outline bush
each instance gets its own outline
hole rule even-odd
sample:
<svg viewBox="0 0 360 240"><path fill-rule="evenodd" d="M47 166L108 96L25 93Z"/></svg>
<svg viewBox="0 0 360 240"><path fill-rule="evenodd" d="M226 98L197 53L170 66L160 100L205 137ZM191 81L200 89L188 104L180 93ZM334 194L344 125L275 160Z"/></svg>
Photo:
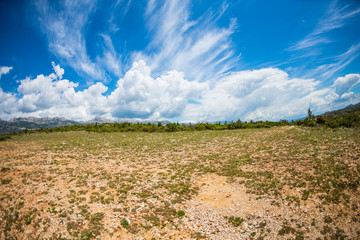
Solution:
<svg viewBox="0 0 360 240"><path fill-rule="evenodd" d="M316 123L320 125L324 125L326 122L325 118L324 117L320 115L321 116L316 117Z"/></svg>

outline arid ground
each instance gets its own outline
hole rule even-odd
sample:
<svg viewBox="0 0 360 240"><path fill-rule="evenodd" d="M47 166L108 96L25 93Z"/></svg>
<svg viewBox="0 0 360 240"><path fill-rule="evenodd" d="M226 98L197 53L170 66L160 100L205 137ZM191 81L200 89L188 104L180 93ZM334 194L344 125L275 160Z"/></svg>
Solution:
<svg viewBox="0 0 360 240"><path fill-rule="evenodd" d="M335 129L286 126L263 129L161 133L144 133L140 132L108 133L70 132L22 134L0 142L0 239L360 239L360 129Z"/></svg>

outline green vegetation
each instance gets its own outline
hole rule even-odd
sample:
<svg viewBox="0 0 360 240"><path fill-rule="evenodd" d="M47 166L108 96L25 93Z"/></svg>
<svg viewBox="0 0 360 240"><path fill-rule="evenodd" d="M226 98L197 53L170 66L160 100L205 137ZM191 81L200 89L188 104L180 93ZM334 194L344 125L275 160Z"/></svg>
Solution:
<svg viewBox="0 0 360 240"><path fill-rule="evenodd" d="M177 213L178 217L182 217L185 216L185 211L181 210L180 209Z"/></svg>
<svg viewBox="0 0 360 240"><path fill-rule="evenodd" d="M227 219L229 223L235 227L237 227L241 225L241 224L246 220L239 217L229 216L231 217L226 216L223 218Z"/></svg>
<svg viewBox="0 0 360 240"><path fill-rule="evenodd" d="M308 110L308 115L304 120L300 120L289 122L286 120L281 120L277 122L271 121L257 121L243 122L239 119L235 122L231 121L229 124L226 120L224 123L219 122L215 123L187 123L189 124L169 123L164 126L161 122L153 123L135 123L125 122L121 123L85 124L76 124L59 127L29 130L27 129L19 133L4 134L0 136L0 141L4 141L10 139L13 135L41 132L50 133L55 132L59 132L82 131L103 133L122 132L169 132L192 131L217 130L251 129L256 128L269 128L277 126L285 126L292 125L312 127L317 127L321 126L325 127L334 128L346 127L347 128L360 126L360 104L354 106L316 116L312 112L310 108Z"/></svg>
<svg viewBox="0 0 360 240"><path fill-rule="evenodd" d="M55 132L81 131L105 133L118 132L168 132L191 131L216 130L240 129L259 128L268 128L276 126L284 126L288 124L288 122L284 120L278 122L264 121L252 122L254 121L246 122L242 122L239 120L235 122L221 124L220 122L213 124L209 123L185 124L173 123L169 123L165 125L152 123L142 124L144 123L131 123L127 122L121 123L88 124L84 125L76 125L59 127L46 129L32 130L26 131L29 133L40 132L44 132L48 133Z"/></svg>
<svg viewBox="0 0 360 240"><path fill-rule="evenodd" d="M10 134L6 134L4 135L0 135L0 141L4 141L10 139L11 137L11 135Z"/></svg>
<svg viewBox="0 0 360 240"><path fill-rule="evenodd" d="M128 228L129 224L127 220L126 219L122 219L121 222L122 227L127 228Z"/></svg>
<svg viewBox="0 0 360 240"><path fill-rule="evenodd" d="M360 104L356 104L358 105L348 107L343 109L326 113L315 117L309 107L308 112L308 116L306 119L297 121L296 124L300 126L308 126L312 127L317 126L321 126L333 128L346 127L346 128L355 127L360 127Z"/></svg>

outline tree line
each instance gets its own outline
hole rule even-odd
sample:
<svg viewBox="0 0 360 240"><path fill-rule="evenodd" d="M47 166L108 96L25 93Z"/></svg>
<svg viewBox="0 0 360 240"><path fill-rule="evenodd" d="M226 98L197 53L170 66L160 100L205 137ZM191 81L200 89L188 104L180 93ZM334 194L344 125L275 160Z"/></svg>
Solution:
<svg viewBox="0 0 360 240"><path fill-rule="evenodd" d="M360 127L360 111L356 111L339 115L325 116L321 115L317 116L313 115L310 107L308 110L308 116L304 119L290 122L286 120L274 121L256 121L244 122L240 120L228 122L204 123L172 123L162 124L161 122L153 123L136 123L124 122L122 123L82 124L40 129L34 129L30 130L26 129L22 132L2 135L0 137L0 141L9 139L12 135L19 134L41 132L49 133L54 132L82 131L103 133L108 132L168 132L191 131L220 130L248 129L253 128L269 128L277 126L283 126L294 125L308 127L327 127L332 128L347 127L345 128L354 127Z"/></svg>

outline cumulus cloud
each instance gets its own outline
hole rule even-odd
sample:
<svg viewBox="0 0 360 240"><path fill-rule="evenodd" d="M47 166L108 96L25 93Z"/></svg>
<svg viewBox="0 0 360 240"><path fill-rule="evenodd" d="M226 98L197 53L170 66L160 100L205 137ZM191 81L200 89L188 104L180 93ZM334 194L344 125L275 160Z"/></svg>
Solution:
<svg viewBox="0 0 360 240"><path fill-rule="evenodd" d="M341 98L345 93L348 97L349 94L349 91L356 85L360 83L360 74L349 74L342 77L337 78L335 82L334 81L335 90L336 94L338 94Z"/></svg>
<svg viewBox="0 0 360 240"><path fill-rule="evenodd" d="M349 93L345 93L341 95L341 98L342 100L346 100L351 99L356 97L356 94L353 92L347 92Z"/></svg>
<svg viewBox="0 0 360 240"><path fill-rule="evenodd" d="M76 120L86 120L109 113L109 109L107 105L107 98L103 94L109 89L100 82L94 84L82 91L75 90L78 84L63 78L64 70L58 65L52 63L54 72L47 76L41 74L32 79L28 77L21 81L17 89L19 97L13 94L4 92L0 88L0 99L1 103L0 110L0 117L5 118L20 116L35 116L40 117L47 116L51 117L60 116Z"/></svg>
<svg viewBox="0 0 360 240"><path fill-rule="evenodd" d="M12 71L13 67L4 66L0 66L0 80L2 76L3 75L8 74L10 71L11 69Z"/></svg>
<svg viewBox="0 0 360 240"><path fill-rule="evenodd" d="M0 87L0 117L3 118L8 116L17 111L17 99L15 95L16 94L9 93L5 93Z"/></svg>
<svg viewBox="0 0 360 240"><path fill-rule="evenodd" d="M75 91L78 84L62 78L64 71L60 66L52 63L54 72L47 76L41 74L34 78L28 78L21 80L17 90L21 97L19 98L12 94L0 92L0 97L3 103L0 108L0 116L7 118L10 116L21 116L25 115L40 116L60 116L76 120L87 120L97 116L102 116L124 118L161 119L179 117L181 116L189 100L197 100L208 88L207 84L195 82L191 82L185 79L183 73L175 71L170 71L163 75L157 78L152 78L150 67L143 61L134 62L131 69L118 81L116 89L108 96L103 95L109 89L104 84L99 82L92 85L82 91ZM11 111L7 111L10 105L12 106Z"/></svg>
<svg viewBox="0 0 360 240"><path fill-rule="evenodd" d="M277 120L285 116L289 117L302 115L309 106L310 101L315 101L328 92L318 92L315 87L320 83L313 79L309 79L289 78L288 74L280 69L272 68L266 68L258 70L235 72L223 78L213 86L211 90L205 93L202 97L199 104L192 104L188 106L185 116L189 119L196 119L200 121L227 120L241 118L244 120Z"/></svg>
<svg viewBox="0 0 360 240"><path fill-rule="evenodd" d="M100 82L95 83L81 91L77 91L78 84L63 78L64 70L58 65L52 63L54 72L46 76L41 74L34 78L28 78L21 80L17 90L18 94L6 93L0 87L0 117L7 119L11 117L23 116L52 117L58 116L76 120L88 120L98 116L114 118L164 119L196 122L201 121L236 120L278 120L282 118L293 119L299 118L305 115L310 106L314 113L327 111L346 106L360 101L360 96L350 91L353 87L360 83L360 74L350 74L338 78L331 87L320 88L320 82L312 78L291 78L286 71L276 68L266 68L255 70L233 72L215 82L210 81L200 82L187 80L184 73L173 70L157 77L153 77L151 67L142 60L133 63L132 67L118 81L115 89L106 95L109 88Z"/></svg>
<svg viewBox="0 0 360 240"><path fill-rule="evenodd" d="M79 85L68 80L60 80L56 74L53 73L48 76L39 75L34 79L27 78L20 81L20 84L18 88L18 92L24 96L19 100L19 110L23 112L33 112L49 108L55 106L60 106L64 104L63 97L67 95L69 91L72 92L73 88Z"/></svg>
<svg viewBox="0 0 360 240"><path fill-rule="evenodd" d="M197 99L207 89L207 85L205 84L194 82L190 82L184 79L184 74L176 71L171 71L155 79L151 75L151 68L142 61L135 62L130 70L126 73L124 77L118 81L116 90L109 95L109 105L112 107L111 112L114 117L156 118L170 118L180 116L187 104L187 101L191 99Z"/></svg>
<svg viewBox="0 0 360 240"><path fill-rule="evenodd" d="M55 72L59 79L62 79L62 77L64 73L64 69L59 66L61 65L55 65L54 61L53 63L52 61L52 65Z"/></svg>

